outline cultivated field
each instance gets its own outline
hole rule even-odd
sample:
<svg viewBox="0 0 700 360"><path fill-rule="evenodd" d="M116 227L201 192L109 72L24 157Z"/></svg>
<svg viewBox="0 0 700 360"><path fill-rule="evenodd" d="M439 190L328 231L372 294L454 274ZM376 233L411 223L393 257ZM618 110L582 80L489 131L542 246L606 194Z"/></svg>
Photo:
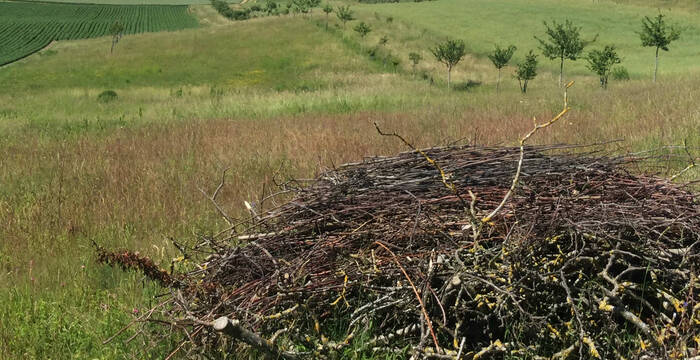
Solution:
<svg viewBox="0 0 700 360"><path fill-rule="evenodd" d="M0 2L0 66L26 57L47 46L53 41L91 38L109 35L111 26L118 21L124 26L123 34L133 34L146 32L173 31L198 26L197 20L189 14L187 6L121 6L97 5L54 4L23 2Z"/></svg>
<svg viewBox="0 0 700 360"><path fill-rule="evenodd" d="M484 55L496 44L517 44L516 63L527 48L537 48L531 35L543 35L542 20L570 18L583 27L584 37L599 34L599 44L616 44L633 79L613 82L605 91L580 61L566 63L566 77L577 82L570 91L572 110L566 121L536 136L535 143L586 143L625 139L612 147L617 152L646 150L686 142L692 149L700 148L700 26L693 19L699 15L686 7L672 8L668 18L682 27L682 36L661 59L659 83L652 83L653 50L639 46L638 32L642 16L658 13L653 6L542 0L504 2L439 0L429 2L371 5L350 4L359 19L371 25L374 31L362 39L351 29L358 21L350 22L345 30L332 13L328 32L324 28L326 16L317 9L309 16L276 16L231 23L205 10L193 12L208 16L200 22L223 25L124 36L113 55L109 55L110 37L56 42L49 48L0 70L0 318L0 358L165 358L180 339L154 339L129 328L105 346L101 343L156 301L161 289L138 275L95 264L92 241L111 248L126 247L140 250L168 268L177 253L170 239L186 242L220 231L225 225L201 190L214 191L224 168L231 168L218 200L233 217L247 214L242 202L257 199L272 186L272 176L279 170L288 177L310 178L324 168L376 154L392 154L406 149L401 143L377 135L372 122L402 134L419 147L462 141L478 144L512 144L531 127L533 117L546 120L561 109L561 89L557 87L556 63L540 58L540 72L526 95L521 94L510 66L505 69L500 93L495 92L496 71ZM99 7L134 13L133 32L194 27L198 22L189 17L187 7ZM481 82L468 90L445 90L444 66L435 61L428 49L448 36L466 40L470 52L452 74L456 83ZM36 6L37 22L76 23L49 4L0 3L1 10ZM389 38L382 51L400 60L397 66L367 54L385 34ZM414 75L408 52L424 55ZM118 98L108 102L97 101L104 90L113 90ZM353 348L358 359L371 359L371 352ZM166 17L147 9L169 9L173 16ZM681 180L698 179L700 173L691 170ZM90 12L91 6L73 5Z"/></svg>

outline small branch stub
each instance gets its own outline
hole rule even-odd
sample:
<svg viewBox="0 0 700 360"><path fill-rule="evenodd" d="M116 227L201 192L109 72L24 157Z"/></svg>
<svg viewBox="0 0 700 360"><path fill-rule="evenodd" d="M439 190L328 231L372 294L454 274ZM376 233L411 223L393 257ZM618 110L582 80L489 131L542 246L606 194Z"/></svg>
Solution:
<svg viewBox="0 0 700 360"><path fill-rule="evenodd" d="M280 350L273 344L264 339L258 335L248 330L241 326L239 321L230 319L224 316L225 317L220 317L211 324L215 331L222 333L236 340L241 341L262 352L265 359L276 359L295 360L299 358L294 354L284 352Z"/></svg>

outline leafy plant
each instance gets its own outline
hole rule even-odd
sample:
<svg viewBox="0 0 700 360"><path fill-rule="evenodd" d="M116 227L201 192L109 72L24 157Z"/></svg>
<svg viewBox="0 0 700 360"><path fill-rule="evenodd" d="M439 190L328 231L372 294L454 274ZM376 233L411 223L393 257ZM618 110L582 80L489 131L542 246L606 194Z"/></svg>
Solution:
<svg viewBox="0 0 700 360"><path fill-rule="evenodd" d="M560 63L559 86L562 86L563 78L564 60L576 61L580 56L585 46L596 40L587 41L583 40L580 33L581 28L574 26L570 20L566 20L564 25L553 21L551 26L546 22L544 22L546 29L547 40L543 40L535 36L539 43L544 56L551 60L559 59Z"/></svg>
<svg viewBox="0 0 700 360"><path fill-rule="evenodd" d="M511 59L514 53L517 48L513 45L511 45L506 48L502 48L498 45L496 45L494 51L487 56L498 70L497 91L498 93L500 84L501 76L501 69L506 66Z"/></svg>
<svg viewBox="0 0 700 360"><path fill-rule="evenodd" d="M328 30L329 18L330 13L334 12L333 11L333 7L330 4L326 3L322 9L323 11L326 15L326 20L325 29Z"/></svg>
<svg viewBox="0 0 700 360"><path fill-rule="evenodd" d="M116 92L112 90L107 90L100 93L97 98L99 102L106 103L112 102L118 98L118 96Z"/></svg>
<svg viewBox="0 0 700 360"><path fill-rule="evenodd" d="M611 77L615 80L619 80L617 81L624 80L630 80L630 76L628 71L625 67L621 66L614 66L611 72Z"/></svg>
<svg viewBox="0 0 700 360"><path fill-rule="evenodd" d="M356 32L363 38L370 32L372 31L371 27L364 22L361 22L354 27L354 31Z"/></svg>
<svg viewBox="0 0 700 360"><path fill-rule="evenodd" d="M519 81L520 87L522 93L527 93L528 82L533 79L537 76L537 56L531 49L526 56L524 61L517 64L516 77Z"/></svg>
<svg viewBox="0 0 700 360"><path fill-rule="evenodd" d="M336 11L336 15L338 18L343 24L343 29L345 29L346 23L350 21L355 20L354 16L354 12L350 9L349 5L345 5L347 6L339 6Z"/></svg>
<svg viewBox="0 0 700 360"><path fill-rule="evenodd" d="M655 47L655 64L653 81L656 83L659 59L659 50L668 51L670 43L680 38L680 30L667 24L664 20L664 15L660 14L653 19L652 19L647 16L642 20L642 30L639 34L643 47Z"/></svg>
<svg viewBox="0 0 700 360"><path fill-rule="evenodd" d="M415 76L417 64L418 65L422 59L422 56L419 54L414 52L410 52L408 56L412 64L412 71L414 76Z"/></svg>
<svg viewBox="0 0 700 360"><path fill-rule="evenodd" d="M115 47L120 40L123 35L124 30L125 32L125 27L121 22L117 21L115 22L114 22L110 28L109 32L112 37L112 44L110 53L113 53Z"/></svg>
<svg viewBox="0 0 700 360"><path fill-rule="evenodd" d="M434 55L437 61L444 64L447 69L447 87L450 88L451 78L451 72L454 66L457 65L466 54L466 47L464 41L460 40L446 40L445 42L438 44L435 48L431 49L432 54Z"/></svg>
<svg viewBox="0 0 700 360"><path fill-rule="evenodd" d="M588 62L587 67L599 76L601 87L607 88L610 73L614 65L621 63L621 59L616 52L614 46L608 45L602 50L593 50L589 52L586 58Z"/></svg>

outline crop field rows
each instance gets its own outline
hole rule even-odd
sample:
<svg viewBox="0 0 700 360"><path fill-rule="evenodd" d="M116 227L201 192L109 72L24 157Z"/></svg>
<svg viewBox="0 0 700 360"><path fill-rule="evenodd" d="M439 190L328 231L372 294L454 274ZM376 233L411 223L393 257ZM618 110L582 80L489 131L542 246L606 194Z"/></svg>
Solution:
<svg viewBox="0 0 700 360"><path fill-rule="evenodd" d="M108 35L111 26L118 21L124 25L124 34L163 31L172 31L198 26L197 20L189 14L187 6L158 6L142 5L134 6L100 5L58 4L36 3L8 2L0 4L0 66L19 60L45 47L55 40L70 40L97 37Z"/></svg>

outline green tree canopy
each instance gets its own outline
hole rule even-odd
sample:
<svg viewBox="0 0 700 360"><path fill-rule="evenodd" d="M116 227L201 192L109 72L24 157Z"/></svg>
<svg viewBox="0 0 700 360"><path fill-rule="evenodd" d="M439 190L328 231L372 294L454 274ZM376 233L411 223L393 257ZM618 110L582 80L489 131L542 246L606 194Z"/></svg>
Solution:
<svg viewBox="0 0 700 360"><path fill-rule="evenodd" d="M501 69L506 66L511 59L514 53L517 48L513 45L511 45L506 48L502 48L498 45L496 45L494 51L487 56L498 70L497 91L498 93L499 89L501 76Z"/></svg>
<svg viewBox="0 0 700 360"><path fill-rule="evenodd" d="M454 66L457 65L466 54L466 46L463 40L449 40L449 39L444 42L439 44L431 50L437 61L444 64L447 69L447 83L448 89L450 88L451 78L451 72Z"/></svg>
<svg viewBox="0 0 700 360"><path fill-rule="evenodd" d="M546 32L547 38L543 40L535 36L535 38L540 44L540 49L545 57L551 60L559 59L560 63L559 86L563 84L563 77L564 61L569 60L576 61L581 55L584 47L595 40L586 41L581 38L581 28L574 26L570 20L565 20L564 25L553 20L551 26L545 21Z"/></svg>
<svg viewBox="0 0 700 360"><path fill-rule="evenodd" d="M680 38L680 30L667 24L664 20L664 15L660 14L653 19L652 19L647 16L642 20L642 30L639 34L642 42L642 46L647 47L655 47L655 59L654 82L656 82L659 58L659 50L669 51L669 47L670 43Z"/></svg>
<svg viewBox="0 0 700 360"><path fill-rule="evenodd" d="M336 15L338 18L343 24L343 28L345 29L345 24L349 21L355 20L353 11L351 10L349 5L345 5L347 6L339 6L336 11Z"/></svg>

